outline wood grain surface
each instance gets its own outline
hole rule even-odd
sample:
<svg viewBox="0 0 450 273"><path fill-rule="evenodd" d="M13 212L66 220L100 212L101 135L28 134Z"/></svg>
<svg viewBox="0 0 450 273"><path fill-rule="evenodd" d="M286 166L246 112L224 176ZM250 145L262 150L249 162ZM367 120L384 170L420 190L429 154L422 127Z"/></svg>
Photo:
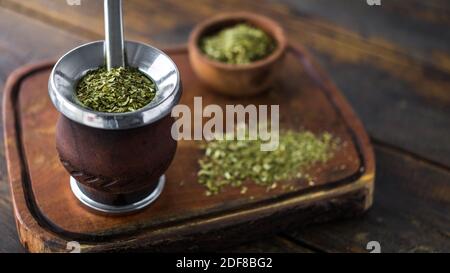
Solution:
<svg viewBox="0 0 450 273"><path fill-rule="evenodd" d="M220 11L247 10L267 15L281 23L285 28L290 40L304 45L315 55L343 92L364 123L375 145L378 173L374 207L365 218L334 223L284 234L255 243L251 249L300 252L304 249L316 251L366 252L365 246L369 240L378 240L385 251L413 251L426 252L450 250L450 198L450 144L448 140L450 135L450 52L449 33L450 4L444 0L400 0L382 1L382 7L370 7L362 0L330 1L325 0L243 1L232 0L158 1L129 0L125 2L126 34L128 38L141 40L159 46L170 46L185 43L190 31L196 23ZM82 6L68 6L63 0L0 0L0 88L9 73L21 65L38 60L57 57L77 45L86 41L102 38L102 25L101 6L95 1L82 1ZM18 243L12 213L4 159L0 163L1 176L0 195L0 252L23 252Z"/></svg>

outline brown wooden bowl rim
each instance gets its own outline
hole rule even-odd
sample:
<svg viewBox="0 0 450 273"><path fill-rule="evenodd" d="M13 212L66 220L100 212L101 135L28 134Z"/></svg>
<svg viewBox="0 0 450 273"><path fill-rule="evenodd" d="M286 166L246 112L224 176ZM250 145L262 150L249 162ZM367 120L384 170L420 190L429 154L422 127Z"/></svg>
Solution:
<svg viewBox="0 0 450 273"><path fill-rule="evenodd" d="M202 62L214 67L226 70L233 70L238 71L258 69L262 67L267 66L275 62L281 58L287 47L287 40L283 29L280 24L269 18L268 17L247 12L228 12L226 13L222 13L206 20L198 24L191 33L188 42L189 51L195 53L194 58L198 58ZM198 45L200 40L203 36L205 31L215 26L234 21L246 21L255 26L262 29L276 41L276 49L271 54L260 60L246 64L229 64L213 60L206 56L200 49Z"/></svg>

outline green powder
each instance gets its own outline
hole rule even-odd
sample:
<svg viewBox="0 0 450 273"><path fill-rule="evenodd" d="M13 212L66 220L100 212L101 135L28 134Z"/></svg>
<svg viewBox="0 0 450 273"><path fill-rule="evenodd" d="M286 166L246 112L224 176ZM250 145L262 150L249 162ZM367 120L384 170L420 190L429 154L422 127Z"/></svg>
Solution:
<svg viewBox="0 0 450 273"><path fill-rule="evenodd" d="M245 194L247 188L243 186L243 182L253 182L259 185L273 189L278 181L285 181L302 178L308 178L307 169L316 163L324 163L330 159L337 147L337 140L332 137L328 132L317 136L308 131L299 132L289 131L280 133L278 150L270 151L261 151L260 147L263 142L259 140L215 140L204 144L205 154L199 161L200 169L198 173L199 183L203 185L207 188L206 195L217 194L226 186L241 187L241 193Z"/></svg>
<svg viewBox="0 0 450 273"><path fill-rule="evenodd" d="M149 103L154 99L156 91L155 83L136 68L121 68L114 68L109 71L105 68L101 68L89 72L82 78L78 84L76 92L76 96L81 105L96 111L119 113L135 111L143 107Z"/></svg>
<svg viewBox="0 0 450 273"><path fill-rule="evenodd" d="M247 64L264 58L273 52L276 46L273 39L263 31L247 24L242 23L222 30L214 35L205 37L201 41L200 46L203 52L210 58L220 62L232 64Z"/></svg>

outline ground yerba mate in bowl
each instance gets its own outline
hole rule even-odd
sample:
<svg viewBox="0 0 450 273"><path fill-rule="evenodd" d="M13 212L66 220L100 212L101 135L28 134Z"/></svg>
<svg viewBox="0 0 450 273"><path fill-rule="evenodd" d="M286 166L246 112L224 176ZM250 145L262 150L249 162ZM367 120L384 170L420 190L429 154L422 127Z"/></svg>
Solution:
<svg viewBox="0 0 450 273"><path fill-rule="evenodd" d="M248 64L263 59L272 53L276 46L275 40L262 30L246 23L241 23L230 27L226 27L217 33L201 38L200 46L204 54L211 59L221 62L231 64Z"/></svg>
<svg viewBox="0 0 450 273"><path fill-rule="evenodd" d="M270 89L277 86L276 82L281 71L280 67L284 64L284 58L287 47L287 41L283 30L278 23L266 17L247 12L235 12L231 13L223 13L199 23L190 34L188 46L190 63L197 77L208 86L208 90L232 97L249 97Z"/></svg>
<svg viewBox="0 0 450 273"><path fill-rule="evenodd" d="M102 67L95 70L89 71L79 82L76 89L76 96L80 104L90 109L101 112L116 113L120 113L136 111L148 104L154 99L156 91L156 85L151 79L137 69L129 67L112 68L109 72L106 68Z"/></svg>

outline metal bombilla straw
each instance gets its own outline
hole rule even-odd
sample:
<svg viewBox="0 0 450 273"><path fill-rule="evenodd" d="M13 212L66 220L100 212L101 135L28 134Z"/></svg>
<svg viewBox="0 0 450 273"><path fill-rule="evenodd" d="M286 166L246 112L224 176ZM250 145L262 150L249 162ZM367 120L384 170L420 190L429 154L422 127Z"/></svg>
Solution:
<svg viewBox="0 0 450 273"><path fill-rule="evenodd" d="M105 35L105 50L104 54L108 71L112 69L112 68L125 67L124 48L123 29L122 0L104 0L104 13Z"/></svg>

